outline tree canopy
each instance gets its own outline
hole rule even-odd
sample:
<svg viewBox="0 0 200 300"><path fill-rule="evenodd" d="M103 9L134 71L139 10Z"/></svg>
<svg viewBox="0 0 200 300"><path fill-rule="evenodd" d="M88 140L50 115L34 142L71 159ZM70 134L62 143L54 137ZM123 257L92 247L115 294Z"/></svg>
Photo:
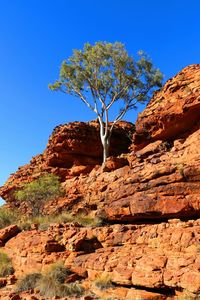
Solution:
<svg viewBox="0 0 200 300"><path fill-rule="evenodd" d="M59 79L48 86L52 90L59 90L63 92L77 97L91 109L96 114L100 124L100 135L104 151L104 162L108 154L110 139L114 125L123 118L126 112L131 109L136 108L138 103L143 103L149 100L152 91L157 87L161 87L162 83L162 75L159 69L155 68L153 64L146 54L142 51L138 51L138 60L136 60L128 54L123 44L118 42L112 43L98 42L93 46L87 43L84 46L83 50L74 50L72 56L62 62ZM120 106L112 125L109 125L109 111L113 105L119 101Z"/></svg>

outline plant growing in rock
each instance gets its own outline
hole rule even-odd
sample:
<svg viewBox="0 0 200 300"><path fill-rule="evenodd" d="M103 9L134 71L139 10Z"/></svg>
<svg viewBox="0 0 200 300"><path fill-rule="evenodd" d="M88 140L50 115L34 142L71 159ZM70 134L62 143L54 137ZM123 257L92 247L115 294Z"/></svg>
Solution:
<svg viewBox="0 0 200 300"><path fill-rule="evenodd" d="M43 213L43 209L46 202L62 195L63 193L60 182L58 177L52 174L46 174L29 183L24 184L21 190L17 191L15 194L16 198L20 201L24 201L31 210L32 214L32 216L38 216Z"/></svg>
<svg viewBox="0 0 200 300"><path fill-rule="evenodd" d="M0 207L0 229L10 225L14 223L18 220L19 216L19 212L18 214L17 212L7 208L5 206L1 206L3 207Z"/></svg>
<svg viewBox="0 0 200 300"><path fill-rule="evenodd" d="M1 251L0 254L0 277L4 277L10 275L14 273L14 269L13 269L11 260L6 253L5 253Z"/></svg>
<svg viewBox="0 0 200 300"><path fill-rule="evenodd" d="M48 272L48 276L52 277L55 281L57 281L61 283L64 283L67 277L71 274L72 274L71 270L65 267L64 266L62 262L57 262L59 263L52 264Z"/></svg>
<svg viewBox="0 0 200 300"><path fill-rule="evenodd" d="M83 213L78 213L78 214L74 216L74 221L78 222L79 223L84 226L93 227L97 227L101 226L103 222L100 218L100 217L95 216L91 214L87 214L87 215Z"/></svg>
<svg viewBox="0 0 200 300"><path fill-rule="evenodd" d="M109 275L105 273L103 273L97 277L94 281L95 286L102 290L107 289L113 286L112 283L111 279Z"/></svg>
<svg viewBox="0 0 200 300"><path fill-rule="evenodd" d="M41 278L38 282L38 288L40 291L41 295L49 298L58 297L75 296L79 296L83 294L83 288L77 283L72 283L66 284L64 283L67 277L67 276L71 274L70 270L64 267L62 263L56 263L58 264L53 264L50 268Z"/></svg>
<svg viewBox="0 0 200 300"><path fill-rule="evenodd" d="M27 274L23 277L17 282L16 291L19 292L27 291L33 289L37 286L38 280L42 277L41 273L29 273L31 274Z"/></svg>
<svg viewBox="0 0 200 300"><path fill-rule="evenodd" d="M127 111L131 109L136 108L138 103L143 103L149 99L151 90L152 91L157 87L161 87L162 75L158 69L154 68L150 59L140 50L138 54L140 58L137 62L127 52L123 44L116 42L114 43L98 42L93 46L86 42L83 50L74 50L73 54L68 60L64 60L61 66L59 79L54 84L50 84L49 87L52 90L59 90L67 94L78 97L82 102L96 114L100 125L100 136L103 148L103 164L109 155L110 140L115 124L123 118ZM110 112L117 103L118 111L112 124L110 122Z"/></svg>

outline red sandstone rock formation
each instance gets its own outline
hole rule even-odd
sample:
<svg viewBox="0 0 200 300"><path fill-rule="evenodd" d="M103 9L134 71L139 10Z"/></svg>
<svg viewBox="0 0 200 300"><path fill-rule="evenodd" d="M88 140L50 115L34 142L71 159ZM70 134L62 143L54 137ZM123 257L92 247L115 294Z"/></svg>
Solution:
<svg viewBox="0 0 200 300"><path fill-rule="evenodd" d="M138 149L151 142L157 140L173 140L188 136L197 126L199 127L200 117L200 64L194 64L185 68L174 77L168 80L162 89L154 95L147 107L138 117L136 124L136 132L134 135L134 141L133 148Z"/></svg>
<svg viewBox="0 0 200 300"><path fill-rule="evenodd" d="M12 259L16 277L26 272L41 271L54 261L61 260L78 275L83 277L85 286L100 297L117 297L121 299L176 299L175 295L189 295L195 299L200 292L200 253L199 249L200 231L200 87L200 65L191 65L167 82L161 90L156 93L143 113L139 115L129 154L127 150L129 143L127 138L122 140L123 133L132 131L132 126L126 123L120 123L113 140L112 153L106 164L106 172L95 166L101 159L100 143L97 137L97 123L73 123L59 127L54 132L43 155L38 156L12 176L0 191L1 196L8 201L14 201L12 194L22 182L30 181L44 172L52 172L58 174L62 179L66 193L64 197L47 204L46 212L69 210L74 214L81 212L97 215L112 224L96 228L82 227L77 224L52 224L47 231L34 230L20 233L16 232L2 240L3 249ZM106 291L101 292L94 287L93 280L102 273L107 273L116 286ZM13 231L9 228L0 232L3 235ZM91 139L85 143L89 131ZM2 279L2 285L6 285L6 280ZM17 299L23 299L22 295Z"/></svg>
<svg viewBox="0 0 200 300"><path fill-rule="evenodd" d="M82 208L95 209L97 206L98 214L103 215L107 220L114 221L134 221L161 220L174 217L183 218L198 217L200 214L200 155L199 151L200 143L200 123L196 116L200 114L199 96L200 94L199 86L200 70L200 65L193 65L184 69L173 79L168 81L161 91L156 94L142 114L143 118L140 115L136 126L136 136L139 131L138 126L144 122L148 124L148 120L159 118L159 122L155 121L157 125L149 131L154 138L141 140L141 144L136 145L140 150L126 154L126 159L129 163L129 166L122 167L109 173L107 172L102 173L95 169L87 176L76 177L65 181L65 186L67 197L57 202L57 207L66 208L68 205L75 210L81 210ZM166 119L162 116L170 116L170 111L177 112L177 124L174 131L174 122L163 125ZM185 93L183 87L191 84L195 94L192 95ZM192 124L188 122L188 111L195 111L194 116L190 116ZM161 93L163 96L162 109L158 105L158 101ZM177 87L181 85L179 89L170 88L170 82ZM160 123L160 130L163 134L163 136L157 134L158 129ZM179 138L177 128L181 128L181 138ZM164 133L170 128L171 136ZM185 107L189 105L188 109L180 109L180 107ZM180 78L184 78L184 85ZM179 127L179 120L181 123L181 127ZM108 166L111 164L108 159ZM183 124L185 124L185 129L183 129ZM130 147L133 149L135 144ZM183 122L185 117L186 123ZM168 91L171 91L169 96Z"/></svg>
<svg viewBox="0 0 200 300"><path fill-rule="evenodd" d="M0 188L0 196L13 205L17 205L17 202L14 196L14 192L25 182L29 182L47 172L56 174L60 177L61 181L65 180L66 176L71 177L90 172L96 165L101 165L102 159L102 148L99 133L99 127L98 122L94 121L87 123L79 122L75 122L64 125L57 126L54 130L52 135L49 140L47 147L43 154L33 157L29 164L20 167L16 173L12 174L4 186ZM134 130L134 125L128 122L121 121L115 126L111 140L110 155L117 156L123 153L127 153L131 142L130 138ZM120 166L126 164L120 160Z"/></svg>
<svg viewBox="0 0 200 300"><path fill-rule="evenodd" d="M79 275L92 281L99 275L103 273L108 274L114 283L120 286L128 286L133 288L140 287L144 289L159 289L162 297L162 291L168 290L173 291L181 289L192 295L197 294L200 290L200 254L199 250L200 228L200 220L183 222L175 219L164 223L150 225L122 225L118 224L103 227L91 228L78 227L72 224L55 224L51 226L48 231L38 231L34 230L20 233L6 243L4 250L12 259L13 265L16 271L15 275L19 276L25 273L38 272L46 269L49 264L59 260L64 260L66 266Z"/></svg>

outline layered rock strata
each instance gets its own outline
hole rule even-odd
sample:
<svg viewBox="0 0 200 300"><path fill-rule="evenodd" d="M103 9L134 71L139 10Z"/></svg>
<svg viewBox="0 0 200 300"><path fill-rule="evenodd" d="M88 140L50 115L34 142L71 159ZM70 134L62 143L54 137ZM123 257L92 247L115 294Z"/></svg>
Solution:
<svg viewBox="0 0 200 300"><path fill-rule="evenodd" d="M10 227L0 232L1 246L12 259L16 276L19 277L26 272L44 271L49 264L61 260L92 290L100 297L117 297L121 299L182 299L187 296L193 299L198 299L200 292L200 152L200 65L192 65L185 68L173 78L169 80L161 90L156 93L144 111L138 118L132 144L130 146L130 136L133 126L128 123L120 123L113 138L112 155L107 161L104 172L98 165L101 159L100 142L97 137L98 125L94 122L89 124L75 123L58 127L53 134L44 153L12 175L0 192L1 196L9 203L15 203L14 192L24 182L28 182L46 172L51 172L59 175L66 193L64 197L48 203L46 209L47 213L66 211L76 214L89 214L102 219L104 226L96 227L84 227L79 224L52 224L47 231L35 230L19 233L17 227ZM101 274L108 274L114 286L103 294L94 287L94 279ZM86 139L90 128L90 140ZM124 141L120 138L125 134Z"/></svg>
<svg viewBox="0 0 200 300"><path fill-rule="evenodd" d="M12 205L16 205L17 202L14 193L23 184L31 181L46 173L52 173L58 175L61 181L63 181L67 178L89 173L96 165L101 165L102 159L102 147L99 135L99 124L95 120L87 123L81 122L73 122L68 124L57 126L50 137L44 153L33 157L29 164L26 165L19 168L17 172L12 174L4 186L0 188L0 196L5 200ZM128 122L120 121L114 128L111 140L110 155L114 155L115 157L123 153L127 153L131 142L131 136L134 131L134 125ZM127 161L119 160L121 162L120 166L127 164Z"/></svg>
<svg viewBox="0 0 200 300"><path fill-rule="evenodd" d="M9 239L3 249L9 256L12 260L13 266L16 270L15 275L19 277L26 273L45 271L48 265L56 261L64 261L66 266L82 278L88 278L92 283L99 274L106 274L111 278L112 282L118 286L126 286L130 289L139 287L143 290L154 290L160 294L165 300L170 295L175 296L176 292L184 291L184 292L194 296L198 294L200 290L200 250L199 246L200 234L200 220L191 220L186 222L182 222L176 219L161 223L152 225L125 225L119 224L102 227L92 228L90 227L86 228L76 224L57 224L51 225L48 231L41 231L35 230L19 233L16 237Z"/></svg>

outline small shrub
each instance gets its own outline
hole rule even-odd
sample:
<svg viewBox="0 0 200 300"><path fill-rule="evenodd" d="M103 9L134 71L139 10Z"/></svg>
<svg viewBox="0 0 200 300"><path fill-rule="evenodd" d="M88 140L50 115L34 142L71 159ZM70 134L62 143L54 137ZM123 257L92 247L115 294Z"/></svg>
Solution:
<svg viewBox="0 0 200 300"><path fill-rule="evenodd" d="M37 225L39 230L47 230L52 223L62 223L77 222L84 226L88 226L95 227L100 226L102 225L102 221L100 218L89 215L79 214L74 216L71 213L65 212L62 213L57 215L43 216L27 217L21 218L18 224L21 230L30 230L31 228L31 224L35 224Z"/></svg>
<svg viewBox="0 0 200 300"><path fill-rule="evenodd" d="M16 222L18 218L18 214L14 211L5 207L6 206L2 206L1 208L0 206L0 229L4 228Z"/></svg>
<svg viewBox="0 0 200 300"><path fill-rule="evenodd" d="M52 277L54 280L59 282L60 283L64 283L66 278L67 278L68 275L72 274L71 270L65 267L64 267L63 263L59 262L60 263L56 263L52 265L51 266L48 272L48 276Z"/></svg>
<svg viewBox="0 0 200 300"><path fill-rule="evenodd" d="M25 216L25 217L20 219L17 224L21 230L30 230L32 224L36 224L40 230L47 230L50 225L50 224L55 222L54 220L54 216L39 216L33 217Z"/></svg>
<svg viewBox="0 0 200 300"><path fill-rule="evenodd" d="M61 284L58 282L54 280L55 279L48 275L43 275L39 281L38 282L38 288L40 292L41 295L45 297L54 298L52 297L58 296L59 291L60 287Z"/></svg>
<svg viewBox="0 0 200 300"><path fill-rule="evenodd" d="M2 252L0 252L0 277L4 277L10 275L14 273L14 270L12 266L11 260L6 253Z"/></svg>
<svg viewBox="0 0 200 300"><path fill-rule="evenodd" d="M59 291L59 295L58 295L59 297L72 296L81 296L83 294L84 290L81 286L80 284L76 283L68 283L70 284L66 284L62 285Z"/></svg>
<svg viewBox="0 0 200 300"><path fill-rule="evenodd" d="M74 216L74 221L78 222L79 223L84 226L97 227L102 225L102 220L100 218L90 215L91 214L86 215L82 213L80 214L78 214Z"/></svg>
<svg viewBox="0 0 200 300"><path fill-rule="evenodd" d="M99 288L101 290L107 289L113 286L112 283L111 279L109 275L105 273L103 273L97 277L94 282L95 286Z"/></svg>
<svg viewBox="0 0 200 300"><path fill-rule="evenodd" d="M82 295L83 291L83 288L78 284L77 283L63 284L54 279L51 275L47 274L46 274L39 280L38 285L39 290L41 295L48 298L59 297L74 296L78 296Z"/></svg>
<svg viewBox="0 0 200 300"><path fill-rule="evenodd" d="M38 287L42 296L49 298L57 297L74 296L78 296L82 294L83 293L83 289L80 285L76 283L64 284L65 280L66 280L67 276L71 274L71 272L69 269L65 268L62 262L58 262L60 263L53 264L46 273L42 276L38 282Z"/></svg>
<svg viewBox="0 0 200 300"><path fill-rule="evenodd" d="M21 190L17 191L15 194L17 200L25 202L30 209L32 213L32 216L38 216L43 213L43 209L46 202L50 200L58 197L62 195L63 193L58 177L52 174L46 174L33 181L29 183L24 184Z"/></svg>
<svg viewBox="0 0 200 300"><path fill-rule="evenodd" d="M71 213L67 212L64 212L60 214L54 216L54 222L59 223L65 223L72 222L74 221L74 217Z"/></svg>
<svg viewBox="0 0 200 300"><path fill-rule="evenodd" d="M39 280L42 276L40 273L31 273L26 275L18 281L16 290L18 291L16 292L21 292L30 290L35 288L36 287Z"/></svg>

